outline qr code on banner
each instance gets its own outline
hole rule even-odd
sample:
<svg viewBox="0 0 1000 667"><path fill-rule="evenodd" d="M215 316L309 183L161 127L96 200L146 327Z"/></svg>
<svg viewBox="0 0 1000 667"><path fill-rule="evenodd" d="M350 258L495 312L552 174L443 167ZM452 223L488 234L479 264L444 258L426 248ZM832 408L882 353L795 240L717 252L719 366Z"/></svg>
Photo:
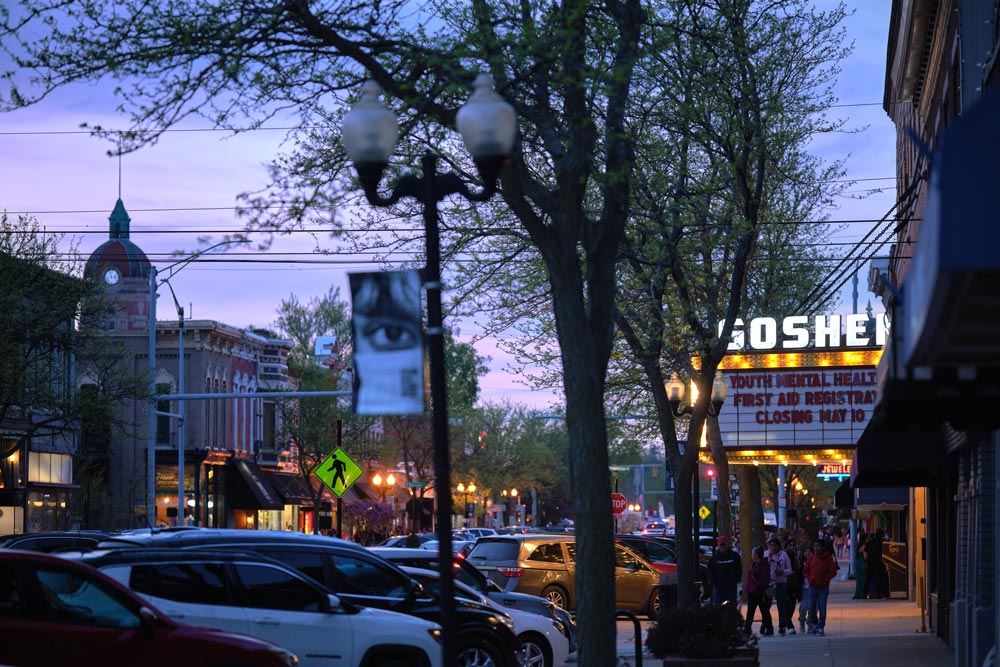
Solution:
<svg viewBox="0 0 1000 667"><path fill-rule="evenodd" d="M408 398L415 398L419 396L420 392L420 374L418 369L403 369L400 375L400 392L403 397Z"/></svg>

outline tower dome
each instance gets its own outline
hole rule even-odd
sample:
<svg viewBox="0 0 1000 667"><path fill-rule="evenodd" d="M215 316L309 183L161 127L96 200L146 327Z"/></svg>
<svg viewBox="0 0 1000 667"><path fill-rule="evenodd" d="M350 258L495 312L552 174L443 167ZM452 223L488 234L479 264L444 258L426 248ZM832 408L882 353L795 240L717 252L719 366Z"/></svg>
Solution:
<svg viewBox="0 0 1000 667"><path fill-rule="evenodd" d="M110 285L116 283L120 280L132 281L136 279L148 280L150 269L150 263L143 251L129 239L129 228L130 218L121 199L119 197L109 218L110 227L109 238L92 253L84 269L84 278L92 278L103 275Z"/></svg>

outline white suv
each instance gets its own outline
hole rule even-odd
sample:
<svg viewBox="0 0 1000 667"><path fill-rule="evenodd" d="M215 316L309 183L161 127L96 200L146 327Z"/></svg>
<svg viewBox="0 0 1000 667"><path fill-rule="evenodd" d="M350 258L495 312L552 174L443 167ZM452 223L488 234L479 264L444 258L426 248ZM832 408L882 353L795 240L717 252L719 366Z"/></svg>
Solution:
<svg viewBox="0 0 1000 667"><path fill-rule="evenodd" d="M320 584L266 555L226 551L204 551L141 549L122 549L73 556L134 590L172 618L189 624L238 632L268 640L298 654L300 667L441 667L440 626L428 621L383 609L359 607L342 600Z"/></svg>

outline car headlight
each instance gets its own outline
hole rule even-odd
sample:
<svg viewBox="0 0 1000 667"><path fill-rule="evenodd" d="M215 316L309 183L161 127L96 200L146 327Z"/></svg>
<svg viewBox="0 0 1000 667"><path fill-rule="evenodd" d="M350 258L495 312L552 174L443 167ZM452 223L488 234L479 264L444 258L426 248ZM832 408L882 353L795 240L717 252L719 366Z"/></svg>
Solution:
<svg viewBox="0 0 1000 667"><path fill-rule="evenodd" d="M297 667L299 662L298 657L289 650L276 646L270 649L271 652L279 658L286 667Z"/></svg>

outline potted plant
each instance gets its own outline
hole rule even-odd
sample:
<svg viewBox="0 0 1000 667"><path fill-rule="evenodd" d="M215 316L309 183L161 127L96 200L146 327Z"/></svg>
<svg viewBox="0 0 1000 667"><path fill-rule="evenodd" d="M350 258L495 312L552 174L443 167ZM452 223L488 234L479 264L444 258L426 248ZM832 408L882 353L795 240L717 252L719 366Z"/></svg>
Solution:
<svg viewBox="0 0 1000 667"><path fill-rule="evenodd" d="M663 660L664 667L678 667L682 665L693 667L755 667L759 666L757 638L743 633L744 620L737 606L729 604L719 606L699 605L682 608L662 607L657 622L647 631L646 648L655 657Z"/></svg>

